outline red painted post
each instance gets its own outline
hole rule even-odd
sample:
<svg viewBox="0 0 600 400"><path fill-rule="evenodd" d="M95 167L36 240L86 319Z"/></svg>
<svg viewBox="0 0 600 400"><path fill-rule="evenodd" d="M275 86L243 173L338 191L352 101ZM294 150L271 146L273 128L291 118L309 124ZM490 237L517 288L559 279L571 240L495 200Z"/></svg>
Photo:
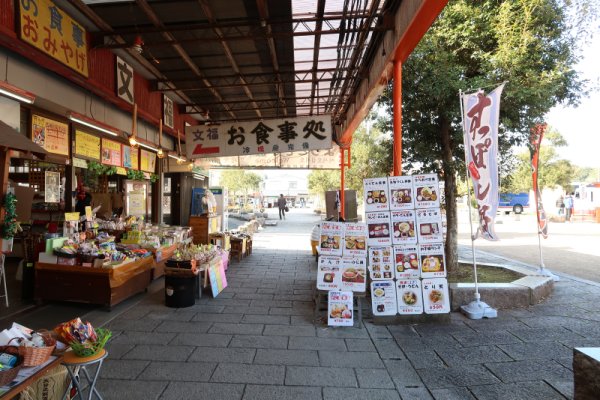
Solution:
<svg viewBox="0 0 600 400"><path fill-rule="evenodd" d="M345 155L346 149L342 147L340 150L340 170L341 174L340 193L340 218L345 218L345 165L346 167L345 159Z"/></svg>
<svg viewBox="0 0 600 400"><path fill-rule="evenodd" d="M393 176L399 176L402 174L402 63L398 60L394 60L393 93Z"/></svg>

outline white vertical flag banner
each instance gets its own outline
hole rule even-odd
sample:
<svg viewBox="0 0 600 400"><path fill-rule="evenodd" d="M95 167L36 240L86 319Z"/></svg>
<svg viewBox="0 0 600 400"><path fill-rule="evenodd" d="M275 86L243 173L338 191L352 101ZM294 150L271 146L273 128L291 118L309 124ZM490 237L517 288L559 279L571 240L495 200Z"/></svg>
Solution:
<svg viewBox="0 0 600 400"><path fill-rule="evenodd" d="M495 218L499 200L498 189L498 165L497 161L498 147L498 134L500 99L504 83L487 95L481 90L475 93L462 95L463 109L463 122L466 164L473 184L479 217L479 226L475 238L479 235L483 238L489 240L498 240L494 227Z"/></svg>

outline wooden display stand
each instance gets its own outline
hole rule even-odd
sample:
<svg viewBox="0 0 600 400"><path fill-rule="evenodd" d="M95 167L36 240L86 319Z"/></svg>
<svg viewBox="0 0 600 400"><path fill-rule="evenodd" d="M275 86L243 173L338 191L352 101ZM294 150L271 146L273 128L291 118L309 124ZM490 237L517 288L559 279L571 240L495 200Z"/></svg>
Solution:
<svg viewBox="0 0 600 400"><path fill-rule="evenodd" d="M95 268L42 263L36 263L35 296L36 300L47 300L79 302L97 304L108 306L109 308L146 289L151 284L154 257L146 257L115 268Z"/></svg>
<svg viewBox="0 0 600 400"><path fill-rule="evenodd" d="M189 221L189 225L192 229L193 244L210 244L210 234L221 230L220 222L221 224L221 216L219 215L210 216L206 215L200 216L190 216Z"/></svg>
<svg viewBox="0 0 600 400"><path fill-rule="evenodd" d="M153 251L154 261L154 266L152 270L152 279L154 280L164 275L165 273L165 264L168 259L172 257L175 252L177 248L177 244L173 244L172 246L166 247Z"/></svg>

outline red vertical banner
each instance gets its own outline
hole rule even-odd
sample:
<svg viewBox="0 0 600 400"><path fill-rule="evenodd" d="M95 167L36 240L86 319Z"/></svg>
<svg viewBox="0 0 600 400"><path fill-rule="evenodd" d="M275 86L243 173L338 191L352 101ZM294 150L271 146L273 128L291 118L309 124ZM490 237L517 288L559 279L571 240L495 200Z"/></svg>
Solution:
<svg viewBox="0 0 600 400"><path fill-rule="evenodd" d="M539 152L544 133L547 128L547 124L538 124L531 129L530 139L529 137L532 172L533 189L535 196L536 209L538 228L538 232L546 239L548 235L548 221L543 206L541 195L538 184L539 154Z"/></svg>

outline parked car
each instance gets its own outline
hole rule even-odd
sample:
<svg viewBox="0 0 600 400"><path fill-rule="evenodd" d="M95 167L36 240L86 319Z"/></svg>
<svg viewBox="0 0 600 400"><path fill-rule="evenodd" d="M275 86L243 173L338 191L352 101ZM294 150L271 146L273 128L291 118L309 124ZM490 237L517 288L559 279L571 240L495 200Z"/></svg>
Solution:
<svg viewBox="0 0 600 400"><path fill-rule="evenodd" d="M514 193L501 193L500 195L498 211L503 211L508 215L511 211L517 214L521 214L524 210L525 207L529 208L529 194L523 192L518 194Z"/></svg>

